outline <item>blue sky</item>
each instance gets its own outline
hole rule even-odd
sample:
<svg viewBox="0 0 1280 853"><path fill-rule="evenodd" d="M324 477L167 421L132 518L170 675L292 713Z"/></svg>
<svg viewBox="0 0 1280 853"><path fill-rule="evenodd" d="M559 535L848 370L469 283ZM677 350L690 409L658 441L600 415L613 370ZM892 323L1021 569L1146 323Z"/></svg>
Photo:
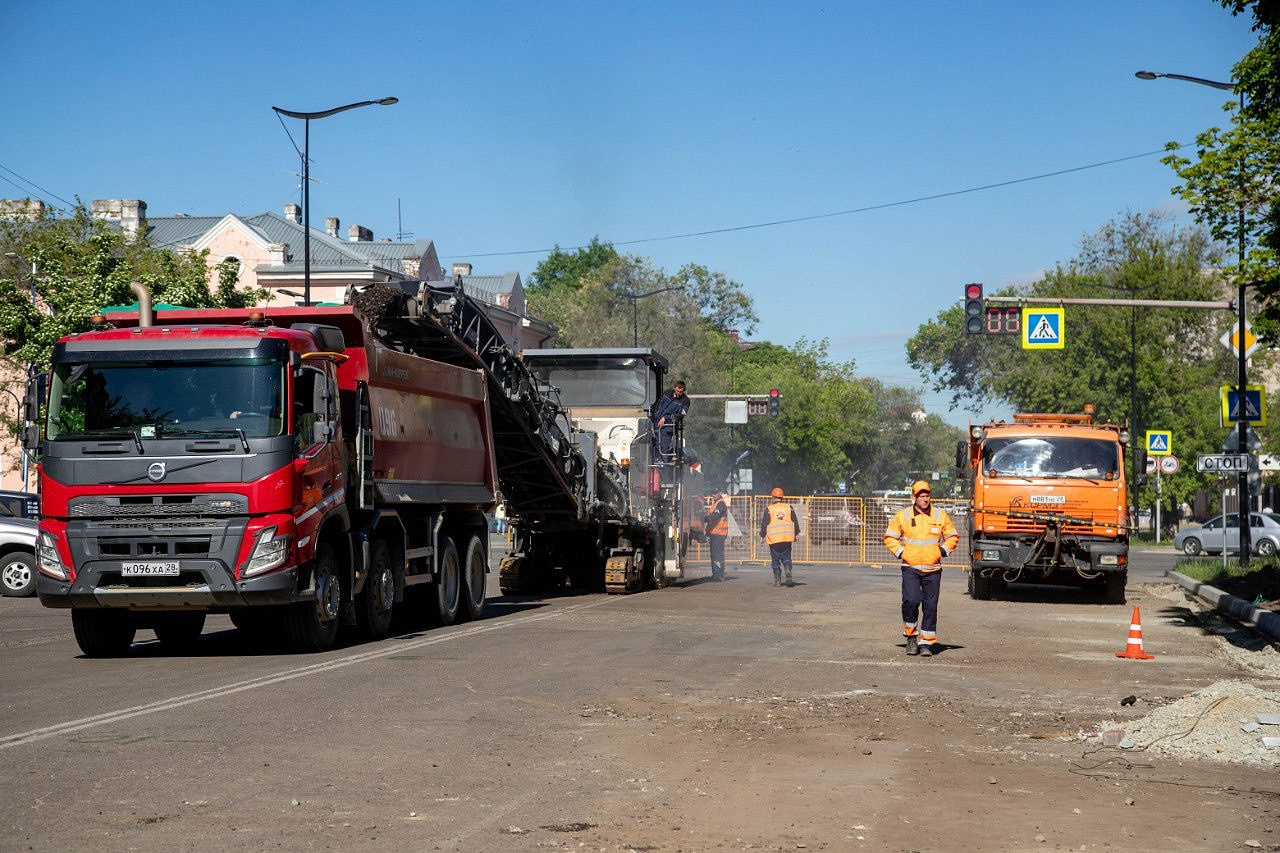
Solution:
<svg viewBox="0 0 1280 853"><path fill-rule="evenodd" d="M964 281L983 281L990 289L1028 280L1076 253L1080 238L1126 210L1185 209L1168 193L1176 178L1156 155L1011 186L795 223L675 239L657 238L886 205L1143 154L1228 120L1219 108L1231 95L1185 82L1136 80L1139 68L1226 80L1235 61L1256 42L1248 17L1233 18L1213 0L847 3L517 3L343 2L102 3L11 1L0 34L8 108L0 129L0 197L38 196L55 205L79 198L142 198L152 216L273 212L298 199L298 155L271 106L309 112L392 94L400 104L352 111L311 123L313 226L328 216L373 228L376 239L402 230L434 240L443 262L472 261L478 273L530 272L551 246L578 247L597 235L672 271L690 261L723 271L752 294L762 321L753 337L781 342L828 338L833 355L890 384L923 387L905 362L904 343L920 325L960 298ZM944 397L925 395L926 410L963 425L970 413L948 411ZM301 146L301 122L288 123Z"/></svg>

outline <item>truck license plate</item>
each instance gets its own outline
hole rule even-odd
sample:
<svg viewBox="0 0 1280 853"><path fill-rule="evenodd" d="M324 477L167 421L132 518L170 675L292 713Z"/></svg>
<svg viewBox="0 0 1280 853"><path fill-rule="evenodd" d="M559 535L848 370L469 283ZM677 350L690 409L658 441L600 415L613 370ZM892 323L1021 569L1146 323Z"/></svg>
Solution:
<svg viewBox="0 0 1280 853"><path fill-rule="evenodd" d="M122 576L178 576L180 572L180 561L168 561L123 562Z"/></svg>

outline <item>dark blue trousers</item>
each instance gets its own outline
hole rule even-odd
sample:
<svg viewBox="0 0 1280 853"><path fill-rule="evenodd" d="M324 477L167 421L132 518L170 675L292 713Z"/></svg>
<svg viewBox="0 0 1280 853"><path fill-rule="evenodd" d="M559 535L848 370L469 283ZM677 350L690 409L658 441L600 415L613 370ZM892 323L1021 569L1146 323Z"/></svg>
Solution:
<svg viewBox="0 0 1280 853"><path fill-rule="evenodd" d="M789 575L792 570L792 542L781 542L779 543L773 543L769 545L773 573L777 578L784 569Z"/></svg>
<svg viewBox="0 0 1280 853"><path fill-rule="evenodd" d="M716 577L723 577L725 569L724 559L727 536L709 534L708 537L712 575Z"/></svg>
<svg viewBox="0 0 1280 853"><path fill-rule="evenodd" d="M915 625L919 617L919 628L922 640L936 640L937 626L937 612L940 589L941 571L923 572L918 569L904 566L902 570L902 613L904 626Z"/></svg>

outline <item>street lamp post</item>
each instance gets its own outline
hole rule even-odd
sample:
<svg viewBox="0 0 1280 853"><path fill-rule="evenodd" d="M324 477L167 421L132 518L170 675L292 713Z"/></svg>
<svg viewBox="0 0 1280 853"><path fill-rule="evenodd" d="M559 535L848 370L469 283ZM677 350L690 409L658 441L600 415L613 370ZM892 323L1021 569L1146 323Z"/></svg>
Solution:
<svg viewBox="0 0 1280 853"><path fill-rule="evenodd" d="M310 295L310 237L309 216L310 212L309 197L309 124L312 119L319 119L349 110L372 105L391 105L398 102L398 98L387 97L381 99L358 102L326 110L311 112L292 111L272 106L273 110L281 115L304 120L303 177L304 253L304 305L309 306L311 302Z"/></svg>
<svg viewBox="0 0 1280 853"><path fill-rule="evenodd" d="M677 287L666 287L641 294L623 294L623 298L628 299L632 302L633 308L633 347L638 346L638 300L665 292L681 289Z"/></svg>
<svg viewBox="0 0 1280 853"><path fill-rule="evenodd" d="M1237 364L1238 452L1242 456L1248 453L1247 437L1249 429L1246 418L1247 359L1245 343L1246 329L1246 284L1243 272L1245 256L1245 204L1242 192L1238 215L1237 321L1238 329L1236 344L1238 360ZM1248 473L1243 471L1239 474L1238 489L1238 511L1240 538L1239 559L1241 567L1248 567L1251 545L1251 532L1249 522L1250 503ZM1237 88L1234 84L1185 75L1144 71L1135 72L1136 77L1146 80L1165 78L1186 81L1225 91L1233 91ZM1245 105L1244 91L1239 92L1239 109L1242 117ZM1242 189L1244 181L1244 171L1242 162L1239 179ZM1226 508L1223 506L1224 524Z"/></svg>

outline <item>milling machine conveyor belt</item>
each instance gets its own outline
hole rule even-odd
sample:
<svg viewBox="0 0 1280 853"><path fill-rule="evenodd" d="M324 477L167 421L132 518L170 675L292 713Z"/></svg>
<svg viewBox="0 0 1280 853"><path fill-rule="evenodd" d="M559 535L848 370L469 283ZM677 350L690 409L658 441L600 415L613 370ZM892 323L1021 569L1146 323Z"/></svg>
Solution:
<svg viewBox="0 0 1280 853"><path fill-rule="evenodd" d="M581 520L588 514L587 465L595 462L586 460L568 433L571 428L565 410L533 376L507 344L478 301L466 294L460 281L400 281L371 287L352 297L374 333L386 344L413 355L471 369L483 369L488 383L498 481L510 513L531 521ZM395 302L375 298L379 291L397 291ZM367 310L373 302L381 310Z"/></svg>

